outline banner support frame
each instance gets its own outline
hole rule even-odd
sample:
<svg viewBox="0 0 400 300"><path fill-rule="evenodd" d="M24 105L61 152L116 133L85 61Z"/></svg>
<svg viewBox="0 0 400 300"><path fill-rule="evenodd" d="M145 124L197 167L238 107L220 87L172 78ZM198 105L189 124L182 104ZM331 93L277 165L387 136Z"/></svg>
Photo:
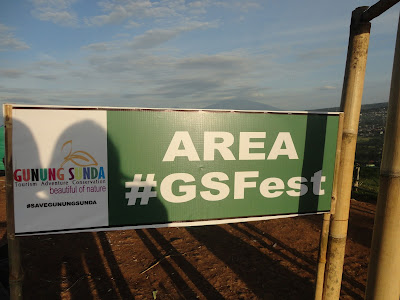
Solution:
<svg viewBox="0 0 400 300"><path fill-rule="evenodd" d="M5 159L6 179L6 207L7 229L8 250L9 262L9 275L10 299L13 300L22 299L22 294L23 272L21 261L20 238L15 236L14 199L14 185L12 173L13 168L12 157L12 105L6 103L3 108L5 123L5 153L6 161Z"/></svg>
<svg viewBox="0 0 400 300"><path fill-rule="evenodd" d="M315 293L314 300L322 300L324 280L325 274L325 269L327 258L327 253L329 234L329 229L331 217L335 212L337 199L338 185L340 169L340 162L342 142L344 115L343 113L340 113L339 118L339 126L338 131L336 153L335 162L334 177L332 193L331 202L331 211L323 214L323 220L321 230L319 247L317 267L317 271L315 287Z"/></svg>

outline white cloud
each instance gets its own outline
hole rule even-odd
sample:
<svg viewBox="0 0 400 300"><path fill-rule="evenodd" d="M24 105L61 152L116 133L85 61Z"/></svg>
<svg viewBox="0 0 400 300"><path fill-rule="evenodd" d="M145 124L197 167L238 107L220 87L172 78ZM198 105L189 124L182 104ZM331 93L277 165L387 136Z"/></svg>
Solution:
<svg viewBox="0 0 400 300"><path fill-rule="evenodd" d="M204 70L216 72L222 72L225 74L228 72L236 72L239 70L243 71L250 64L249 60L243 57L236 55L228 55L219 54L215 55L204 55L193 57L185 58L179 61L177 65L177 69L195 70L199 71Z"/></svg>
<svg viewBox="0 0 400 300"><path fill-rule="evenodd" d="M13 33L11 28L8 27L3 24L0 23L0 51L8 51L23 50L31 48L24 42L16 38Z"/></svg>
<svg viewBox="0 0 400 300"><path fill-rule="evenodd" d="M55 60L50 57L47 57L47 55L42 55L43 58L33 63L31 67L34 70L52 69L65 70L71 65L71 62L67 61L64 62L58 61Z"/></svg>
<svg viewBox="0 0 400 300"><path fill-rule="evenodd" d="M31 12L34 17L40 20L52 22L59 25L66 26L78 26L78 19L76 13L72 9L72 4L77 0L31 0L34 8Z"/></svg>
<svg viewBox="0 0 400 300"><path fill-rule="evenodd" d="M99 2L99 4L102 9L104 14L84 19L86 20L86 24L100 26L108 24L116 24L124 22L127 18L133 18L142 19L150 17L157 18L168 16L174 16L177 8L176 1L168 1L152 2L148 0L140 0L130 1L124 0L120 1L112 0ZM129 24L135 24L134 22Z"/></svg>
<svg viewBox="0 0 400 300"><path fill-rule="evenodd" d="M111 50L115 48L112 43L104 42L100 43L95 43L91 44L81 47L81 49L86 50L88 50L96 52L103 52Z"/></svg>
<svg viewBox="0 0 400 300"><path fill-rule="evenodd" d="M196 14L204 14L208 11L206 9L209 4L209 1L196 1L188 3L188 6L191 12L191 13Z"/></svg>
<svg viewBox="0 0 400 300"><path fill-rule="evenodd" d="M35 75L34 77L39 79L46 80L56 80L57 78L57 76L55 75L41 74L43 75Z"/></svg>
<svg viewBox="0 0 400 300"><path fill-rule="evenodd" d="M343 55L347 52L345 47L333 47L331 48L321 48L313 49L301 52L297 55L298 57L301 61L320 60L327 59L341 55Z"/></svg>
<svg viewBox="0 0 400 300"><path fill-rule="evenodd" d="M238 9L243 12L247 12L251 9L257 9L261 7L256 1L242 1L236 0L232 2L223 2L212 0L199 0L195 1L173 0L156 1L144 0L105 0L98 3L104 14L91 17L85 18L85 24L93 26L102 26L108 24L119 24L128 20L127 28L138 27L138 20L143 20L147 18L157 19L155 20L167 19L174 23L178 23L184 20L192 20L197 18L197 16L204 15L208 10L218 6L221 7Z"/></svg>
<svg viewBox="0 0 400 300"><path fill-rule="evenodd" d="M310 72L305 74L304 64L295 59L297 53L284 53L285 57L290 54L289 62L281 61L280 57L272 56L267 52L241 49L209 55L200 55L180 56L179 51L142 51L141 49L131 50L125 45L120 44L118 51L104 53L98 52L89 53L88 60L88 69L97 76L106 79L112 88L122 90L124 95L122 101L144 101L145 106L171 106L190 107L190 103L197 106L208 101L217 101L227 99L243 99L267 102L276 97L279 105L279 96L286 95L285 101L296 101L296 92L302 89L302 82L297 81L299 77L310 76ZM307 97L310 98L312 93L318 94L316 87L327 83L320 83L321 74L316 74L315 79L310 78L311 83L308 88ZM313 63L317 68L311 68L315 73L319 71L320 59ZM295 93L288 95L288 85L294 86ZM180 30L171 30L169 37ZM150 42L142 40L145 46L150 46ZM151 47L156 44L150 37ZM321 51L324 59L327 51ZM337 92L333 90L329 95ZM148 105L146 101L151 101Z"/></svg>
<svg viewBox="0 0 400 300"><path fill-rule="evenodd" d="M179 28L174 28L176 29L158 29L150 30L141 35L135 37L132 43L132 47L138 49L147 49L155 47L160 45L165 42L174 38L180 34L183 30Z"/></svg>
<svg viewBox="0 0 400 300"><path fill-rule="evenodd" d="M133 41L131 45L133 48L140 49L147 49L155 47L160 45L176 37L182 33L199 29L205 29L218 26L214 23L203 22L192 22L182 26L173 28L165 29L154 29L146 31L143 35L136 36Z"/></svg>
<svg viewBox="0 0 400 300"><path fill-rule="evenodd" d="M296 39L300 36L304 37L305 36L318 36L324 35L329 38L330 38L339 31L343 31L347 33L350 22L350 18L347 23L343 21L343 18L338 20L332 21L328 23L322 23L317 26L313 25L314 26L292 26L289 28L283 28L273 33L279 36L284 36L295 37Z"/></svg>
<svg viewBox="0 0 400 300"><path fill-rule="evenodd" d="M199 22L185 22L180 26L168 28L158 28L147 30L143 34L137 35L131 40L117 40L106 42L95 43L87 45L81 47L81 49L90 51L95 52L103 52L115 50L124 50L131 51L132 48L137 50L141 50L154 48L161 45L166 42L177 37L182 34L186 32L197 30L203 30L216 27L219 25L215 22ZM123 35L118 37L124 37Z"/></svg>
<svg viewBox="0 0 400 300"><path fill-rule="evenodd" d="M256 93L259 89L249 77L255 76L250 70L257 65L248 57L235 53L222 53L215 55L204 55L179 58L171 55L158 55L150 54L146 51L132 51L123 53L92 54L89 58L90 65L93 69L92 73L97 74L105 79L112 78L112 85L124 91L124 100L142 99L151 99L151 103L159 103L159 106L171 106L173 102L194 102L199 103L213 99L214 101L232 98L241 97L248 99L260 98L260 94Z"/></svg>
<svg viewBox="0 0 400 300"><path fill-rule="evenodd" d="M141 26L141 24L137 22L130 20L132 21L128 21L128 22L125 26L125 28L129 29L136 28Z"/></svg>
<svg viewBox="0 0 400 300"><path fill-rule="evenodd" d="M15 69L0 69L0 77L9 78L13 79L20 78L25 72L21 70Z"/></svg>
<svg viewBox="0 0 400 300"><path fill-rule="evenodd" d="M332 90L337 90L338 88L338 87L330 85L326 85L319 87L318 90L329 90L327 91Z"/></svg>
<svg viewBox="0 0 400 300"><path fill-rule="evenodd" d="M229 8L233 8L238 9L243 12L247 12L250 10L254 9L258 9L261 7L259 3L255 1L247 0L249 1L235 0L233 1L224 1L216 2L216 4L221 6Z"/></svg>
<svg viewBox="0 0 400 300"><path fill-rule="evenodd" d="M164 85L156 89L156 92L167 98L188 97L195 97L199 95L206 96L210 94L210 92L222 87L223 83L220 79L214 78L204 78L196 77L198 78L184 79L186 78L179 79L175 78L171 80Z"/></svg>
<svg viewBox="0 0 400 300"><path fill-rule="evenodd" d="M43 21L49 21L54 23L57 24L69 26L72 26L77 24L77 18L72 13L65 11L48 11L42 10L42 11L34 13L37 18Z"/></svg>

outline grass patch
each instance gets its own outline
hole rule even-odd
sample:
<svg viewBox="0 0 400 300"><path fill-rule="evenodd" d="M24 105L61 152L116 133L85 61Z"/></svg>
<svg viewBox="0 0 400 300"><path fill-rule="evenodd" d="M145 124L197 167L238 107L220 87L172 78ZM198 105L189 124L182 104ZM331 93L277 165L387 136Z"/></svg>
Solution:
<svg viewBox="0 0 400 300"><path fill-rule="evenodd" d="M379 190L379 183L380 169L376 167L361 167L360 173L359 188L354 188L353 186L352 193L352 198L362 201L371 202L376 202Z"/></svg>

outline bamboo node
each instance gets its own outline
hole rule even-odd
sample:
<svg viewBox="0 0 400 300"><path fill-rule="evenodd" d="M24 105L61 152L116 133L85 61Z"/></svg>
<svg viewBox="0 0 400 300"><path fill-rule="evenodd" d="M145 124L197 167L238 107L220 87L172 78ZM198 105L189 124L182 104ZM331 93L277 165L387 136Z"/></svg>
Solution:
<svg viewBox="0 0 400 300"><path fill-rule="evenodd" d="M23 281L24 274L23 276L23 273L19 279L13 278L12 279L10 275L9 281L9 285L11 286L12 285L20 285Z"/></svg>
<svg viewBox="0 0 400 300"><path fill-rule="evenodd" d="M344 140L355 139L357 138L358 134L358 130L356 131L346 130L348 131L343 131L342 139Z"/></svg>
<svg viewBox="0 0 400 300"><path fill-rule="evenodd" d="M15 233L9 233L7 234L8 240L15 240L16 238Z"/></svg>
<svg viewBox="0 0 400 300"><path fill-rule="evenodd" d="M333 242L337 244L344 244L346 243L347 235L339 236L338 235L334 236L330 234L329 237L329 239Z"/></svg>
<svg viewBox="0 0 400 300"><path fill-rule="evenodd" d="M400 178L400 172L395 172L385 171L381 171L380 175L381 177L392 178Z"/></svg>

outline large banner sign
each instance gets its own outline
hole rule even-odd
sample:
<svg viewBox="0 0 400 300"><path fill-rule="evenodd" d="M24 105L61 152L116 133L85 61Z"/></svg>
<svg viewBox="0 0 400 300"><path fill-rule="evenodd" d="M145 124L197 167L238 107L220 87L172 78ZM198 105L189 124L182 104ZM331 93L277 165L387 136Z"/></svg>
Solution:
<svg viewBox="0 0 400 300"><path fill-rule="evenodd" d="M94 108L62 107L42 107L12 106L12 151L15 228L16 235L56 232L111 229L116 228L140 228L160 226L182 226L263 219L279 216L326 212L330 210L339 120L339 114L248 112Z"/></svg>

